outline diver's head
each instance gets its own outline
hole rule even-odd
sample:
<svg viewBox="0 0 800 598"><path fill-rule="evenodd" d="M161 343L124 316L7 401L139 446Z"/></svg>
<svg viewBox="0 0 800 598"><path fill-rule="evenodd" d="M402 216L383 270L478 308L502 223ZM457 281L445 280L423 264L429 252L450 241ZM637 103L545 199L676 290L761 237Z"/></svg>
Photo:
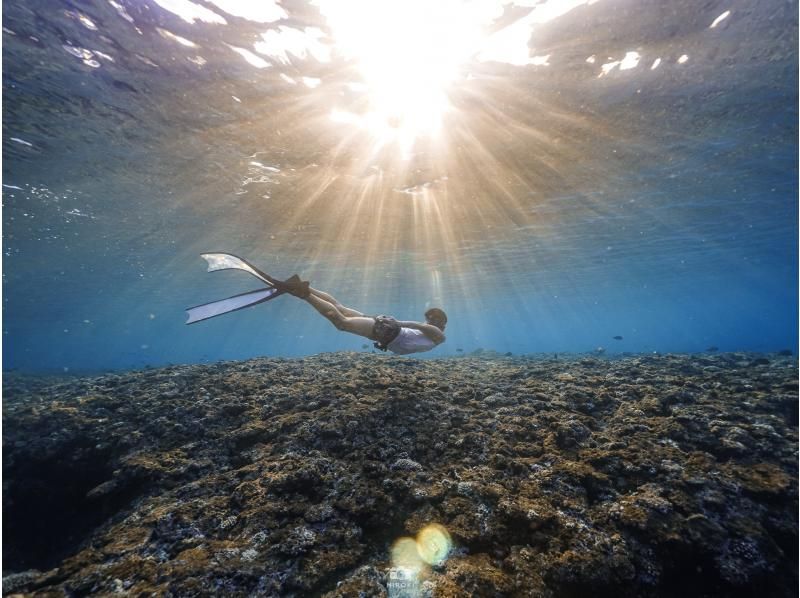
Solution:
<svg viewBox="0 0 800 598"><path fill-rule="evenodd" d="M447 317L444 311L438 308L429 308L425 313L426 322L438 328L442 331L444 331L447 321Z"/></svg>

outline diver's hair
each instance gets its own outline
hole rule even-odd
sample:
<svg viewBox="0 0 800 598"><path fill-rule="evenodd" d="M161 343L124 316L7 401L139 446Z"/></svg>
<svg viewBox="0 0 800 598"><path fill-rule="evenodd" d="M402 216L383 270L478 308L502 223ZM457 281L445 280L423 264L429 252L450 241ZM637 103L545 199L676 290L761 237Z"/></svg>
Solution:
<svg viewBox="0 0 800 598"><path fill-rule="evenodd" d="M447 316L443 310L438 308L430 308L424 314L427 319L434 319L442 322L444 326L447 322Z"/></svg>

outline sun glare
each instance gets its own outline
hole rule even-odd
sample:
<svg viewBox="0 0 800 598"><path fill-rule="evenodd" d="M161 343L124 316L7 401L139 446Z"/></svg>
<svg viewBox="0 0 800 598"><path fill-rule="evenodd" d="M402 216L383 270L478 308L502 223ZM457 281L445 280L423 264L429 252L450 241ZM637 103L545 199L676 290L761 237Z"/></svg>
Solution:
<svg viewBox="0 0 800 598"><path fill-rule="evenodd" d="M372 123L371 130L378 137L393 136L404 144L412 143L415 138L424 135L435 135L440 129L443 116L449 106L446 89L459 77L459 69L478 48L482 35L482 25L486 20L485 10L464 2L411 0L403 2L377 0L367 3L318 0L318 4L334 33L338 49L344 56L357 62L368 91L371 115L365 115L364 122Z"/></svg>

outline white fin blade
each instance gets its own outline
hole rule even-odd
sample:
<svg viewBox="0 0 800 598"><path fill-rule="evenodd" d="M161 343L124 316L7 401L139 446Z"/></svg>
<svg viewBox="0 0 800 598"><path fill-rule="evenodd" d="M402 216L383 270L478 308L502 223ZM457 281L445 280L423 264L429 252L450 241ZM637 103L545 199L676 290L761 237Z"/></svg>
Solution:
<svg viewBox="0 0 800 598"><path fill-rule="evenodd" d="M229 269L237 269L244 270L267 284L272 284L257 272L251 265L234 255L223 253L205 253L200 256L208 262L208 272Z"/></svg>
<svg viewBox="0 0 800 598"><path fill-rule="evenodd" d="M189 324L241 309L248 306L267 299L279 291L273 287L264 289L260 289L225 299L194 307L187 309L188 318L185 323Z"/></svg>

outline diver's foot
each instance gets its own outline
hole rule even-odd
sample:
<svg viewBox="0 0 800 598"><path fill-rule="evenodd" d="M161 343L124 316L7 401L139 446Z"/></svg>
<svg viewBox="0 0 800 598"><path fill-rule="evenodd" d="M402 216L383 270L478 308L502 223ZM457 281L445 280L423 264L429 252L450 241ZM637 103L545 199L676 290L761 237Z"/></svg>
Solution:
<svg viewBox="0 0 800 598"><path fill-rule="evenodd" d="M295 274L283 283L287 291L291 294L302 299L307 299L310 294L310 288L309 281L302 281L299 276Z"/></svg>

